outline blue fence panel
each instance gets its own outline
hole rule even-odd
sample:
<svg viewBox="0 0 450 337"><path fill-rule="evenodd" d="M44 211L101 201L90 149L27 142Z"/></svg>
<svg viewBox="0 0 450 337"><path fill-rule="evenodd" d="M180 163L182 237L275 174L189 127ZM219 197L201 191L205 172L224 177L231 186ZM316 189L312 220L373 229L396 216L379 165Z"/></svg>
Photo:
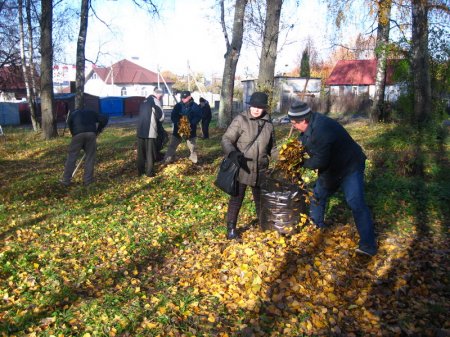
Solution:
<svg viewBox="0 0 450 337"><path fill-rule="evenodd" d="M113 117L116 116L123 116L124 114L124 97L102 97L104 98L100 98L100 113Z"/></svg>

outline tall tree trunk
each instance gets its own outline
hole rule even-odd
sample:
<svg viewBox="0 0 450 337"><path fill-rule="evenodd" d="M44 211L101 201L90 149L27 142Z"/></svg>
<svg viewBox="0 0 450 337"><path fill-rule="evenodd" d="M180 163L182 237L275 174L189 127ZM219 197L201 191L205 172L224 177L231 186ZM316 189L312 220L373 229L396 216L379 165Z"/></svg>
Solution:
<svg viewBox="0 0 450 337"><path fill-rule="evenodd" d="M431 117L431 83L429 69L428 34L428 0L412 0L412 72L414 77L413 82L414 104L414 115L415 121L420 125Z"/></svg>
<svg viewBox="0 0 450 337"><path fill-rule="evenodd" d="M37 122L36 113L33 97L33 89L31 81L33 74L32 70L30 68L31 62L33 62L32 58L28 63L27 57L25 53L25 33L23 17L23 0L18 0L17 4L18 6L19 22L20 44L20 57L22 65L22 71L23 77L25 84L25 88L27 93L27 97L28 105L30 109L31 121L31 125L33 126L33 130L36 131L40 128ZM28 47L34 42L29 40Z"/></svg>
<svg viewBox="0 0 450 337"><path fill-rule="evenodd" d="M221 93L219 110L218 123L218 128L226 128L230 123L232 119L233 98L234 86L234 82L237 65L239 58L242 45L244 28L244 20L245 10L248 0L236 0L233 27L232 38L231 45L229 42L228 35L226 29L224 15L224 0L220 0L221 10L221 22L226 43L225 63L224 67Z"/></svg>
<svg viewBox="0 0 450 337"><path fill-rule="evenodd" d="M375 49L375 53L377 61L375 85L375 95L373 105L371 111L371 118L372 122L376 122L388 119L387 118L385 106L385 94L387 67L387 57L388 53L387 50L389 41L390 23L390 17L392 5L392 0L378 0L378 18L377 37Z"/></svg>
<svg viewBox="0 0 450 337"><path fill-rule="evenodd" d="M29 75L31 79L31 87L30 85L31 96L29 99L31 117L32 119L33 129L36 130L40 127L37 120L36 107L36 99L37 93L36 76L37 72L34 60L34 43L32 22L31 9L31 0L26 0L26 6L27 32L29 44L28 49L29 54L28 58L29 62L29 69L30 74Z"/></svg>
<svg viewBox="0 0 450 337"><path fill-rule="evenodd" d="M260 60L259 73L257 87L259 91L266 92L269 96L269 102L272 102L273 95L274 75L277 53L280 17L283 0L266 0L266 14L264 34Z"/></svg>
<svg viewBox="0 0 450 337"><path fill-rule="evenodd" d="M80 109L84 107L84 96L85 74L85 48L87 32L88 22L88 16L89 12L90 0L82 0L81 9L80 22L80 26L77 44L76 69L76 86L75 105L75 109Z"/></svg>
<svg viewBox="0 0 450 337"><path fill-rule="evenodd" d="M18 0L18 14L19 24L20 46L20 54L21 58L22 72L24 80L26 90L27 100L29 104L31 118L33 130L36 131L38 130L38 125L36 117L35 112L34 106L32 98L32 90L30 68L27 64L29 63L26 56L25 51L25 36L24 31L23 8L23 0ZM30 40L30 45L32 42Z"/></svg>
<svg viewBox="0 0 450 337"><path fill-rule="evenodd" d="M41 75L41 101L42 123L43 137L46 139L50 139L57 136L56 117L53 110L53 86L52 73L53 57L52 34L52 18L53 0L41 0L42 13L41 14Z"/></svg>

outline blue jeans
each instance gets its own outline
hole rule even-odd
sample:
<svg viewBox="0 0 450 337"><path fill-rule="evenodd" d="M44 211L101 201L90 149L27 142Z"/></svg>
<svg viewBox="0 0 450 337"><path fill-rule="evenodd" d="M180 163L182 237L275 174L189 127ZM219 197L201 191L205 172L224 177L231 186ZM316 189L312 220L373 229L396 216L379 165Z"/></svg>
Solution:
<svg viewBox="0 0 450 337"><path fill-rule="evenodd" d="M360 237L359 246L362 249L373 254L377 252L377 247L375 237L374 227L370 211L365 202L364 195L364 164L360 169L347 175L342 181L340 186L345 196L346 201L352 212L357 229ZM329 197L335 192L325 188L319 178L314 187L314 198L312 198L310 208L310 216L314 223L319 227L325 227L324 220L325 210Z"/></svg>

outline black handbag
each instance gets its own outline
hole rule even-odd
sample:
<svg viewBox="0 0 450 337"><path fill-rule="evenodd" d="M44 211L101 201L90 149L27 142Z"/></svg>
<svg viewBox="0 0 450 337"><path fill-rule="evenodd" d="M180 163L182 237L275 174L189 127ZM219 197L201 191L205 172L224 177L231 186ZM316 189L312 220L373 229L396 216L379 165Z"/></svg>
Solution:
<svg viewBox="0 0 450 337"><path fill-rule="evenodd" d="M220 189L226 193L232 196L238 196L238 180L237 180L239 173L239 167L232 161L228 158L224 158L221 163L219 169L216 180L215 181L215 185Z"/></svg>
<svg viewBox="0 0 450 337"><path fill-rule="evenodd" d="M214 183L217 187L223 191L231 196L238 196L239 181L238 183L239 170L240 168L232 161L227 157L222 160L216 179ZM244 153L251 147L256 140L260 134L265 124L265 120L262 127L258 128L258 132L256 136L251 143L247 146L243 152Z"/></svg>

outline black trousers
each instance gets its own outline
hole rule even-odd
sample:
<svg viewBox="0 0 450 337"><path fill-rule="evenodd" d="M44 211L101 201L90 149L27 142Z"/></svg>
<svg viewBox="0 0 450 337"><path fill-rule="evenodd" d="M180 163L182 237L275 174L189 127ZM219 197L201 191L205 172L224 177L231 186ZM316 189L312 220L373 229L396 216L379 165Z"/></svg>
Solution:
<svg viewBox="0 0 450 337"><path fill-rule="evenodd" d="M202 131L202 135L204 139L208 139L209 137L209 125L211 120L209 119L202 119L201 125Z"/></svg>
<svg viewBox="0 0 450 337"><path fill-rule="evenodd" d="M148 176L154 176L155 172L154 171L154 165L156 161L157 157L157 151L156 140L152 138L137 138L137 164L138 174L141 175L145 174Z"/></svg>
<svg viewBox="0 0 450 337"><path fill-rule="evenodd" d="M236 224L239 213L245 196L245 192L247 187L247 185L239 183L239 191L238 196L230 197L228 207L226 218L226 222L228 223L230 222ZM257 218L259 219L260 210L261 192L260 187L251 187L256 210Z"/></svg>

